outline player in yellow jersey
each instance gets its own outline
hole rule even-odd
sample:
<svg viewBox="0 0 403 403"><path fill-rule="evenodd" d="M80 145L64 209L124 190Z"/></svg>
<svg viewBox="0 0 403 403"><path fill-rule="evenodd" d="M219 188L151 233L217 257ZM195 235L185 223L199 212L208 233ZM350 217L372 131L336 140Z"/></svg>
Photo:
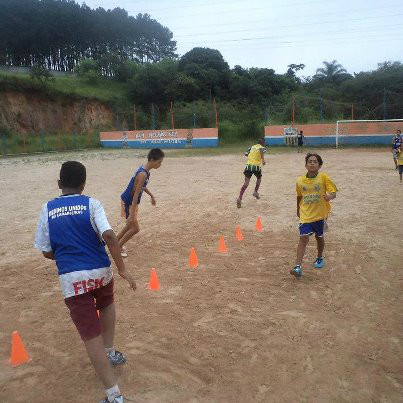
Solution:
<svg viewBox="0 0 403 403"><path fill-rule="evenodd" d="M301 266L310 235L315 234L318 253L313 267L320 269L324 266L323 252L325 244L323 232L326 220L330 211L330 205L329 201L336 197L337 188L328 175L319 171L323 163L322 158L317 154L308 153L305 158L307 174L299 177L296 184L297 202L297 215L300 219L299 229L300 235L299 243L297 249L296 265L290 272L293 276L302 277L302 271Z"/></svg>
<svg viewBox="0 0 403 403"><path fill-rule="evenodd" d="M400 184L402 184L403 166L403 144L401 144L399 149L397 151L397 163L400 180Z"/></svg>
<svg viewBox="0 0 403 403"><path fill-rule="evenodd" d="M260 186L262 175L262 171L261 166L265 164L264 154L266 150L264 146L265 144L265 138L258 139L258 143L249 148L245 154L248 158L244 173L245 178L244 183L241 188L239 196L236 202L239 209L242 205L242 199L243 195L249 184L251 176L255 175L257 179L253 195L256 199L260 198L258 191Z"/></svg>

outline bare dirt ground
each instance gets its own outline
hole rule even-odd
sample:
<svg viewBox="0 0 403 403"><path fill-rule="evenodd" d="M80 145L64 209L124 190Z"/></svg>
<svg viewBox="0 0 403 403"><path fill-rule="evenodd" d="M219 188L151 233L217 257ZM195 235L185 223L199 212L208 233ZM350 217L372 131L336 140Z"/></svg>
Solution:
<svg viewBox="0 0 403 403"><path fill-rule="evenodd" d="M268 155L261 188L261 201L252 197L254 178L245 195L243 209L237 209L234 203L243 179L244 156L236 155L166 158L161 169L152 172L149 187L156 196L157 207L152 206L145 194L139 212L140 233L128 243L129 258L125 261L137 280L138 290L134 295L116 274L116 303L118 312L116 346L127 355L128 363L116 370L121 390L135 402L403 402L402 268L403 215L402 211L403 189L393 165L391 153L386 149L353 149L348 150L319 150L325 162L322 171L327 172L339 187L326 237L326 267L321 271L311 268L316 252L314 239L309 244L303 267L304 275L299 281L288 274L294 263L298 234L297 229L295 183L297 176L304 173L304 157L293 152ZM135 168L144 161L145 152L137 150L62 154L0 159L0 218L1 232L0 255L0 402L95 402L103 398L103 389L92 368L63 301L54 264L33 249L33 237L40 208L43 202L58 195L57 180L61 162L70 159L80 160L86 165L88 178L85 193L101 200L116 232L121 228L119 197ZM11 332L18 330L32 358L31 362L14 369L9 364ZM160 292L147 290L151 267L156 268L161 284ZM201 264L196 270L186 267L191 246L196 249ZM228 251L226 255L218 253L218 239L225 235ZM235 241L236 224L241 224L244 241ZM264 232L255 232L255 223L258 216L262 218Z"/></svg>

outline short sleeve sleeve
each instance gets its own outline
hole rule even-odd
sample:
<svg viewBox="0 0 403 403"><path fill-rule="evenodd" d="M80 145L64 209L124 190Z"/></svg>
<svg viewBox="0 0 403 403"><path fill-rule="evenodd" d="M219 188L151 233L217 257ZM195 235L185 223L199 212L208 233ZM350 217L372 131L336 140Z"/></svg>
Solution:
<svg viewBox="0 0 403 403"><path fill-rule="evenodd" d="M102 238L102 234L106 231L112 228L109 223L102 205L97 199L90 198L90 212L91 222L95 230L98 234L100 238Z"/></svg>
<svg viewBox="0 0 403 403"><path fill-rule="evenodd" d="M330 178L328 175L324 174L323 176L324 176L325 187L325 191L329 193L336 193L338 190L335 184Z"/></svg>
<svg viewBox="0 0 403 403"><path fill-rule="evenodd" d="M49 231L48 218L48 214L47 203L42 206L42 208L39 217L36 231L35 236L34 247L44 252L48 252L52 251L50 240Z"/></svg>
<svg viewBox="0 0 403 403"><path fill-rule="evenodd" d="M299 184L298 185L298 180L296 183L296 192L297 196L302 196L302 195Z"/></svg>

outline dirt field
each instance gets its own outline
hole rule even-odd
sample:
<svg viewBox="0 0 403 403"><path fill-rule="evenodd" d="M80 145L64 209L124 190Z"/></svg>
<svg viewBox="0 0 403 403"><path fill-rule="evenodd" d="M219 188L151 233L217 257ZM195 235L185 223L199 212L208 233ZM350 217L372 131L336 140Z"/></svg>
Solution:
<svg viewBox="0 0 403 403"><path fill-rule="evenodd" d="M241 154L207 157L166 158L161 169L152 172L149 187L157 198L157 207L153 207L145 194L139 211L140 233L128 243L129 257L126 261L138 284L137 293L130 292L123 280L116 275L116 304L118 313L116 347L127 355L128 363L116 371L121 389L133 402L403 402L402 272L403 266L403 192L388 149L320 150L325 162L322 171L327 172L339 187L326 237L326 266L321 272L311 267L316 254L314 239L310 242L304 262L304 275L299 281L288 274L294 263L298 234L297 229L295 183L297 176L305 172L303 156L295 153L268 155L261 188L261 201L252 197L255 179L245 193L243 209L237 209L234 203L242 182L244 158ZM0 160L1 289L0 312L0 402L96 402L103 397L103 389L92 368L63 301L54 264L33 248L33 237L41 204L58 194L57 181L61 161L76 159L86 164L88 179L85 193L102 201L114 230L121 229L119 197L134 170L144 159L145 153L137 150L32 156ZM31 362L14 369L9 364L11 332L18 330L32 358ZM156 268L161 284L161 292L147 291L151 267ZM196 249L201 266L193 270L186 267L191 246ZM218 254L218 239L225 235L228 251L226 255ZM236 224L241 225L245 241L235 241ZM255 232L255 223L258 216L262 218L264 232Z"/></svg>

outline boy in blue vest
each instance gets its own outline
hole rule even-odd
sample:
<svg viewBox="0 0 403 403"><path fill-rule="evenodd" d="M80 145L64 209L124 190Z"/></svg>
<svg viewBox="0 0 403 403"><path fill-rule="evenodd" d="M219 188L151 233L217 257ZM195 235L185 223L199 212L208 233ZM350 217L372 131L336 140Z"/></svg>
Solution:
<svg viewBox="0 0 403 403"><path fill-rule="evenodd" d="M138 168L135 174L131 179L126 189L121 196L121 215L126 218L126 223L123 229L119 233L117 237L121 250L121 254L123 257L127 257L127 252L122 246L131 238L140 231L139 225L137 220L138 206L140 203L143 191L150 196L152 205L156 206L156 201L154 197L147 187L149 181L151 169L157 169L161 166L165 154L160 148L152 148L148 154L148 161L144 166L142 165Z"/></svg>
<svg viewBox="0 0 403 403"><path fill-rule="evenodd" d="M86 169L80 162L69 161L62 164L59 183L62 195L44 204L41 211L35 236L35 247L43 252L44 257L56 261L60 283L70 315L83 341L92 364L105 387L107 397L102 402L122 403L124 401L111 366L125 363L125 356L114 348L115 314L112 267L105 246L105 242L118 269L119 275L125 279L133 290L137 289L135 281L126 269L120 253L119 243L108 221L101 203L97 200L82 194L86 180Z"/></svg>

